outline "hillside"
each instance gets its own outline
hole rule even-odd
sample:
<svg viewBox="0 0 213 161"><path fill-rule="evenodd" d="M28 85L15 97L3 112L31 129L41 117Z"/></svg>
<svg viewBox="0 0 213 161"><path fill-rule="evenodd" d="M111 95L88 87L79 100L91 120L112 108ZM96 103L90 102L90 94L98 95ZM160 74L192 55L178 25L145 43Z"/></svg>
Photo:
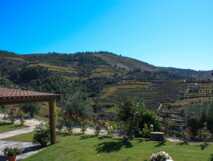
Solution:
<svg viewBox="0 0 213 161"><path fill-rule="evenodd" d="M93 98L99 106L104 107L109 111L113 104L124 98L130 97L144 99L145 102L148 108L156 109L160 103L169 102L174 102L178 100L183 99L191 86L191 84L186 82L200 82L199 89L190 95L202 96L203 83L212 84L210 80L213 80L212 71L198 71L170 68L157 67L141 61L107 52L82 52L71 54L54 53L42 54L36 54L20 55L10 52L0 51L0 86L25 88L43 91L48 91L66 94L72 94L79 89L84 88L89 97ZM212 93L208 93L209 95L213 94L213 90Z"/></svg>

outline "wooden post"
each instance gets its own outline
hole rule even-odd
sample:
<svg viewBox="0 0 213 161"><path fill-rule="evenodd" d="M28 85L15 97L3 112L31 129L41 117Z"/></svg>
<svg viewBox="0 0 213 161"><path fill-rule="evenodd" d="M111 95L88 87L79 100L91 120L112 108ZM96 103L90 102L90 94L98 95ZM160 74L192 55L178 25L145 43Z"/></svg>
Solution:
<svg viewBox="0 0 213 161"><path fill-rule="evenodd" d="M56 100L52 100L50 101L49 102L49 121L50 133L51 141L50 139L51 144L55 144L56 142L56 114L55 110L56 104Z"/></svg>

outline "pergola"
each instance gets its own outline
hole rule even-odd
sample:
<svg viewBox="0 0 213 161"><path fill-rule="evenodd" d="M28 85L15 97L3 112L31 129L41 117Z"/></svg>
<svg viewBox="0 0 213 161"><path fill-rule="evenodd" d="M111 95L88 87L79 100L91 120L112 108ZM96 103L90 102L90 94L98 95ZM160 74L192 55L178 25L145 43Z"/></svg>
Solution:
<svg viewBox="0 0 213 161"><path fill-rule="evenodd" d="M56 99L59 98L60 95L57 94L47 93L38 92L25 90L16 89L2 88L0 86L0 105L17 104L21 103L36 102L48 102L49 106L49 124L50 128L51 144L55 144L56 142L56 120L55 122L56 115L55 111L56 103Z"/></svg>

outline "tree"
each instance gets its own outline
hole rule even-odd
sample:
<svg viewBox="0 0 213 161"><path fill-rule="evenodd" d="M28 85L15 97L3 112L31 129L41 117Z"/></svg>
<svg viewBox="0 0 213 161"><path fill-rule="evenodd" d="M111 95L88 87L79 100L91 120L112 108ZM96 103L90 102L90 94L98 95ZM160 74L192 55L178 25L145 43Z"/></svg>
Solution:
<svg viewBox="0 0 213 161"><path fill-rule="evenodd" d="M39 106L35 104L31 103L25 103L27 104L23 104L21 107L21 108L24 113L30 114L29 115L32 119L35 115L36 114L39 112Z"/></svg>
<svg viewBox="0 0 213 161"><path fill-rule="evenodd" d="M20 125L23 126L24 124L24 114L22 110L18 110L17 115L20 120Z"/></svg>
<svg viewBox="0 0 213 161"><path fill-rule="evenodd" d="M5 87L13 87L13 83L8 79L0 76L0 86Z"/></svg>
<svg viewBox="0 0 213 161"><path fill-rule="evenodd" d="M64 99L63 108L64 124L65 122L64 126L68 128L71 128L77 123L81 125L83 133L84 133L87 123L93 115L93 110L91 105L91 101L84 92L80 91L78 91L73 94L74 95L69 95Z"/></svg>
<svg viewBox="0 0 213 161"><path fill-rule="evenodd" d="M208 130L212 133L210 134L213 134L213 106L212 104L208 112L207 121L207 126Z"/></svg>
<svg viewBox="0 0 213 161"><path fill-rule="evenodd" d="M16 117L16 110L13 108L11 108L8 112L8 117L12 124L13 122L14 124Z"/></svg>
<svg viewBox="0 0 213 161"><path fill-rule="evenodd" d="M192 136L195 137L197 136L199 132L203 127L203 125L201 121L199 120L201 119L195 118L190 118L189 120L188 118L187 124L190 129Z"/></svg>
<svg viewBox="0 0 213 161"><path fill-rule="evenodd" d="M118 115L118 122L120 123L121 127L125 132L127 137L130 138L131 138L135 136L141 136L143 135L143 131L146 131L146 137L147 135L147 129L152 130L159 130L160 127L159 122L155 114L151 112L146 109L144 103L141 101L126 100L119 104L118 110L119 108Z"/></svg>
<svg viewBox="0 0 213 161"><path fill-rule="evenodd" d="M0 112L5 113L6 111L6 109L4 105L0 105Z"/></svg>
<svg viewBox="0 0 213 161"><path fill-rule="evenodd" d="M45 124L39 124L41 125L37 126L34 132L33 141L35 143L39 143L42 147L46 147L50 141L50 135L49 131L50 131L49 127Z"/></svg>
<svg viewBox="0 0 213 161"><path fill-rule="evenodd" d="M40 79L43 77L47 77L49 74L48 69L44 67L38 66L27 67L29 66L22 68L22 69L19 73L20 78L19 78L20 80L19 81L23 83L23 82L25 83L29 82L33 80Z"/></svg>

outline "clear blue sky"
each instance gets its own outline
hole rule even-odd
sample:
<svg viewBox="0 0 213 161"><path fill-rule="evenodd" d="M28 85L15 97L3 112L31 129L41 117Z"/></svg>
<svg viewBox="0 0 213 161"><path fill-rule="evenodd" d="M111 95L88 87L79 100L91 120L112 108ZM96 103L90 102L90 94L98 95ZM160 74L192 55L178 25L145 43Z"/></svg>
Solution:
<svg viewBox="0 0 213 161"><path fill-rule="evenodd" d="M62 52L91 51L97 51L102 50L109 51L135 58L160 66L168 66L206 70L213 69L213 0L1 0L0 7L0 49L14 51L20 53L32 53L53 51Z"/></svg>

